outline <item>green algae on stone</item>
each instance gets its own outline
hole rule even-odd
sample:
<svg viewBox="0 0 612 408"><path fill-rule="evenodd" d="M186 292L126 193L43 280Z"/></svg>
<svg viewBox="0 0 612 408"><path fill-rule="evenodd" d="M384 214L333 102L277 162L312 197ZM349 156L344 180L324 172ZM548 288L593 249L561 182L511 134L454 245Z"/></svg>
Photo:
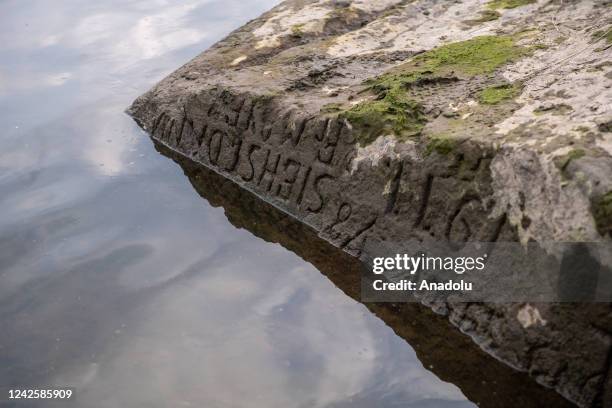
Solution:
<svg viewBox="0 0 612 408"><path fill-rule="evenodd" d="M512 99L517 95L519 91L519 87L513 84L503 84L489 87L482 90L479 94L479 100L482 104L486 104L491 105L497 104L505 100Z"/></svg>
<svg viewBox="0 0 612 408"><path fill-rule="evenodd" d="M593 207L593 213L596 224L599 231L602 235L612 234L612 191L609 192L595 200Z"/></svg>
<svg viewBox="0 0 612 408"><path fill-rule="evenodd" d="M493 0L486 4L488 8L493 10L498 9L512 9L537 2L534 0Z"/></svg>

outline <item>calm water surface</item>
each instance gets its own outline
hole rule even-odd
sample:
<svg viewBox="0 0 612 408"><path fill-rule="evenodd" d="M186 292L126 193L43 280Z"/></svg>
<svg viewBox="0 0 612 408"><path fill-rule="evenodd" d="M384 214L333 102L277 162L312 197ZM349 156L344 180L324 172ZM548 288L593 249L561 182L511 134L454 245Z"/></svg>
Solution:
<svg viewBox="0 0 612 408"><path fill-rule="evenodd" d="M76 397L71 406L88 407L472 407L456 386L442 381L422 366L411 347L362 305L347 297L314 267L280 245L267 242L229 223L222 208L215 208L196 193L178 165L157 153L152 143L123 112L132 100L168 73L235 28L274 5L275 0L143 1L5 0L0 3L0 309L0 388L50 385L75 387Z"/></svg>

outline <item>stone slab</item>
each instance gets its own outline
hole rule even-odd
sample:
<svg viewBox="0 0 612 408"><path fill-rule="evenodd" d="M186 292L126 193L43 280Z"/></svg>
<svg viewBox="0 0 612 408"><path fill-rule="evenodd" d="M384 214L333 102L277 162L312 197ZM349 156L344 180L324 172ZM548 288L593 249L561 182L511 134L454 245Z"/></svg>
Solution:
<svg viewBox="0 0 612 408"><path fill-rule="evenodd" d="M324 239L355 257L363 257L367 244L413 240L554 242L563 241L611 241L612 228L611 41L612 9L608 1L532 1L526 0L456 1L355 0L351 1L289 0L243 26L157 84L130 107L129 112L154 139L182 155L212 169L313 228ZM583 407L612 405L612 380L609 376L612 322L609 304L429 304L490 353ZM525 326L523 316L536 313L543 318Z"/></svg>

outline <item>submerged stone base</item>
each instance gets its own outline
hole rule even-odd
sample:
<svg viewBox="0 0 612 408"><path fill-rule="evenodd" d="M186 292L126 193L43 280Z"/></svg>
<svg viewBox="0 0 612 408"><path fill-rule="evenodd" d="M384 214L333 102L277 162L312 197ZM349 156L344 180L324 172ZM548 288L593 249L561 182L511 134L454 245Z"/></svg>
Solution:
<svg viewBox="0 0 612 408"><path fill-rule="evenodd" d="M612 158L609 23L612 13L606 2L463 1L458 2L380 0L322 1L287 1L238 30L175 72L134 102L129 112L153 138L180 154L210 168L313 228L321 237L355 257L365 257L364 249L372 244L409 241L599 241L610 242L612 230ZM612 324L610 305L439 303L429 304L488 352L583 407L612 405L612 380L609 376Z"/></svg>

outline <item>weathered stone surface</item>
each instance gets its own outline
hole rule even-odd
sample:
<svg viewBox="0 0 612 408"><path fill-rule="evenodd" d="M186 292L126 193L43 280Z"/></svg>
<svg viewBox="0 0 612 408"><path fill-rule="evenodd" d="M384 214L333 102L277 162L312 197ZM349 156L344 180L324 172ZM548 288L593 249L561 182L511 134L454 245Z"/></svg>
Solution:
<svg viewBox="0 0 612 408"><path fill-rule="evenodd" d="M612 9L607 1L569 2L514 0L443 2L436 1L356 0L352 1L288 1L252 21L175 72L133 103L129 112L157 140L189 158L211 168L311 226L323 238L354 256L361 256L365 243L400 242L410 239L464 241L610 241L612 232L612 172L610 26ZM609 305L531 304L446 304L430 305L489 352L584 407L612 404L612 385L609 379L612 321Z"/></svg>

